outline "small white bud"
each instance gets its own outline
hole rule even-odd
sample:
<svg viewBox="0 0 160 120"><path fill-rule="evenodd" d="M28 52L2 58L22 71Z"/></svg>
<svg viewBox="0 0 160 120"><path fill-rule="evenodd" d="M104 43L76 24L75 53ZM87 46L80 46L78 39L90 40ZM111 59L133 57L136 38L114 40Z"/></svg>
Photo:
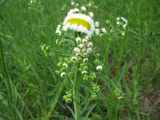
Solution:
<svg viewBox="0 0 160 120"><path fill-rule="evenodd" d="M84 47L84 44L79 44L79 47L82 48Z"/></svg>
<svg viewBox="0 0 160 120"><path fill-rule="evenodd" d="M83 53L83 57L86 57L88 54L87 53Z"/></svg>
<svg viewBox="0 0 160 120"><path fill-rule="evenodd" d="M63 67L68 68L68 64L64 63L63 62Z"/></svg>
<svg viewBox="0 0 160 120"><path fill-rule="evenodd" d="M84 64L86 62L88 62L88 58L87 58L83 59Z"/></svg>
<svg viewBox="0 0 160 120"><path fill-rule="evenodd" d="M83 76L84 75L88 73L88 72L84 70L84 71L81 72Z"/></svg>
<svg viewBox="0 0 160 120"><path fill-rule="evenodd" d="M79 37L77 37L76 40L77 43L81 43L81 38Z"/></svg>
<svg viewBox="0 0 160 120"><path fill-rule="evenodd" d="M75 5L75 2L71 2L71 5Z"/></svg>
<svg viewBox="0 0 160 120"><path fill-rule="evenodd" d="M107 29L103 28L101 29L104 34L108 32L105 30Z"/></svg>
<svg viewBox="0 0 160 120"><path fill-rule="evenodd" d="M77 58L78 57L81 57L83 55L80 53L76 53Z"/></svg>
<svg viewBox="0 0 160 120"><path fill-rule="evenodd" d="M73 10L73 14L75 12L79 12L79 10L80 9L76 8L74 9Z"/></svg>
<svg viewBox="0 0 160 120"><path fill-rule="evenodd" d="M89 12L89 16L91 17L95 17L94 16L93 12Z"/></svg>
<svg viewBox="0 0 160 120"><path fill-rule="evenodd" d="M86 7L84 6L82 6L81 9L82 11L86 11Z"/></svg>
<svg viewBox="0 0 160 120"><path fill-rule="evenodd" d="M118 21L115 23L118 25L120 25L120 22Z"/></svg>
<svg viewBox="0 0 160 120"><path fill-rule="evenodd" d="M91 7L92 5L92 3L89 3L88 6Z"/></svg>
<svg viewBox="0 0 160 120"><path fill-rule="evenodd" d="M83 39L82 41L85 45L87 43L87 39Z"/></svg>
<svg viewBox="0 0 160 120"><path fill-rule="evenodd" d="M121 20L120 19L120 17L117 17L117 21Z"/></svg>
<svg viewBox="0 0 160 120"><path fill-rule="evenodd" d="M67 26L63 26L63 31L67 31L68 30Z"/></svg>
<svg viewBox="0 0 160 120"><path fill-rule="evenodd" d="M77 57L73 56L71 59L72 62L75 62L77 59Z"/></svg>
<svg viewBox="0 0 160 120"><path fill-rule="evenodd" d="M100 30L99 29L95 29L95 34L98 35L100 34Z"/></svg>
<svg viewBox="0 0 160 120"><path fill-rule="evenodd" d="M95 23L96 28L97 27L101 26L100 25L100 24L97 20Z"/></svg>
<svg viewBox="0 0 160 120"><path fill-rule="evenodd" d="M124 36L125 36L125 32L122 32L121 35Z"/></svg>
<svg viewBox="0 0 160 120"><path fill-rule="evenodd" d="M93 43L91 42L90 41L87 45L87 47L91 47L92 48L93 47Z"/></svg>
<svg viewBox="0 0 160 120"><path fill-rule="evenodd" d="M80 49L77 47L76 47L72 50L76 53L80 53Z"/></svg>
<svg viewBox="0 0 160 120"><path fill-rule="evenodd" d="M80 5L77 3L76 6L77 7Z"/></svg>
<svg viewBox="0 0 160 120"><path fill-rule="evenodd" d="M86 52L89 53L93 52L92 51L92 48L87 48Z"/></svg>
<svg viewBox="0 0 160 120"><path fill-rule="evenodd" d="M124 24L123 27L123 29L126 29L127 25L128 24Z"/></svg>
<svg viewBox="0 0 160 120"><path fill-rule="evenodd" d="M65 74L67 73L63 72L59 75L63 78L67 75Z"/></svg>
<svg viewBox="0 0 160 120"><path fill-rule="evenodd" d="M102 66L100 65L99 64L96 68L97 71L102 71Z"/></svg>
<svg viewBox="0 0 160 120"><path fill-rule="evenodd" d="M85 36L85 39L89 40L91 37L92 36L87 36L89 35Z"/></svg>

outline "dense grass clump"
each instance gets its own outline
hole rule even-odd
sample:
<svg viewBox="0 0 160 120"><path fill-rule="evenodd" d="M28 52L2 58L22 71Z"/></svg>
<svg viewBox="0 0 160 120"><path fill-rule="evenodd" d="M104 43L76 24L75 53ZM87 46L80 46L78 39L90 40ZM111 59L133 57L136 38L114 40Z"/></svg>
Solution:
<svg viewBox="0 0 160 120"><path fill-rule="evenodd" d="M56 27L64 18L69 9L70 1L58 0L1 0L0 3L0 120L45 120L49 119L60 120L72 120L74 112L72 103L66 104L63 98L67 88L64 83L62 79L57 76L55 72L57 68L57 64L61 58L67 55L66 51L59 46L56 45L57 36L55 34ZM96 100L91 100L83 95L88 96L87 90L82 89L80 94L82 106L80 115L82 119L87 120L159 120L160 118L160 63L160 16L160 0L154 0L152 1L148 0L94 0L95 4L94 8L98 7L98 8L94 16L107 28L116 28L116 17L123 16L128 19L128 25L125 37L120 37L114 33L112 36L104 36L96 43L101 56L100 58L103 63L103 71L99 79L100 91ZM45 52L41 49L45 45L50 48ZM110 27L105 24L109 22L110 23ZM89 84L86 84L86 89L88 88ZM78 0L76 1L82 3L82 1ZM51 116L48 118L48 113ZM93 39L99 39L98 37Z"/></svg>

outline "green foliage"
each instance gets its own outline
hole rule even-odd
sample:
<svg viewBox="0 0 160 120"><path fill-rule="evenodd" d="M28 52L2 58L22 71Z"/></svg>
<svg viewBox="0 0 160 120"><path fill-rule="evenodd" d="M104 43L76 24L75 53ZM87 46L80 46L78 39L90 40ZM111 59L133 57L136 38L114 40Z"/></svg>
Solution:
<svg viewBox="0 0 160 120"><path fill-rule="evenodd" d="M101 55L100 59L104 62L103 69L103 73L101 74L99 79L100 91L98 86L93 86L94 91L99 93L96 100L90 100L90 96L87 92L93 87L88 82L84 81L83 85L90 86L82 90L80 97L82 97L80 115L83 120L122 120L127 119L132 120L156 120L160 119L160 104L159 100L160 96L160 84L159 80L160 68L160 40L160 27L160 15L159 0L150 1L148 0L134 0L130 1L124 0L94 0L96 5L92 7L97 8L95 16L107 29L111 34L102 36L101 40L97 41L98 37L92 40L100 46L96 47ZM56 45L56 40L58 39L55 34L56 27L58 23L64 19L69 8L70 1L58 0L33 0L32 5L29 0L0 0L0 120L43 120L47 119L48 114L51 114L51 119L62 120L72 119L71 117L73 113L73 104L70 103L66 104L63 98L65 91L64 86L69 85L58 78L55 72L58 68L57 65L60 55L66 56L69 54ZM116 31L116 17L123 16L128 19L128 27L126 30L126 34L123 38L116 33L122 30ZM66 38L63 42L65 47L67 41ZM67 43L72 45L72 42ZM94 77L94 72L91 76ZM66 47L64 49L71 49Z"/></svg>

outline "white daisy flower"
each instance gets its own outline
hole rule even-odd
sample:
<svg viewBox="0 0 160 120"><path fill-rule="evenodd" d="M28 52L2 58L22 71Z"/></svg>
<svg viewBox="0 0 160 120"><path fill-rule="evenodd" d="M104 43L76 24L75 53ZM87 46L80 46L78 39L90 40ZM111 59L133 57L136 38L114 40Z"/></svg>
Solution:
<svg viewBox="0 0 160 120"><path fill-rule="evenodd" d="M91 17L84 14L77 13L73 13L71 14L70 14L64 19L63 26L67 28L68 29L73 30L75 31L84 33L88 35L89 36L91 36L94 32L95 27L94 26L94 21Z"/></svg>
<svg viewBox="0 0 160 120"><path fill-rule="evenodd" d="M86 7L84 6L82 6L81 9L82 11L86 11Z"/></svg>

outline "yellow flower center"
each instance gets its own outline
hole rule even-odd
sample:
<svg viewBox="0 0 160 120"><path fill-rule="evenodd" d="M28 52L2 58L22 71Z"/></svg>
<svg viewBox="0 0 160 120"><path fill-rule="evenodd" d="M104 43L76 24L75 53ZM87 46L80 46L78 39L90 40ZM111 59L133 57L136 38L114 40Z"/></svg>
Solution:
<svg viewBox="0 0 160 120"><path fill-rule="evenodd" d="M67 23L70 24L77 24L79 27L81 25L89 30L91 29L91 26L89 22L83 19L79 18L72 18L68 20Z"/></svg>

